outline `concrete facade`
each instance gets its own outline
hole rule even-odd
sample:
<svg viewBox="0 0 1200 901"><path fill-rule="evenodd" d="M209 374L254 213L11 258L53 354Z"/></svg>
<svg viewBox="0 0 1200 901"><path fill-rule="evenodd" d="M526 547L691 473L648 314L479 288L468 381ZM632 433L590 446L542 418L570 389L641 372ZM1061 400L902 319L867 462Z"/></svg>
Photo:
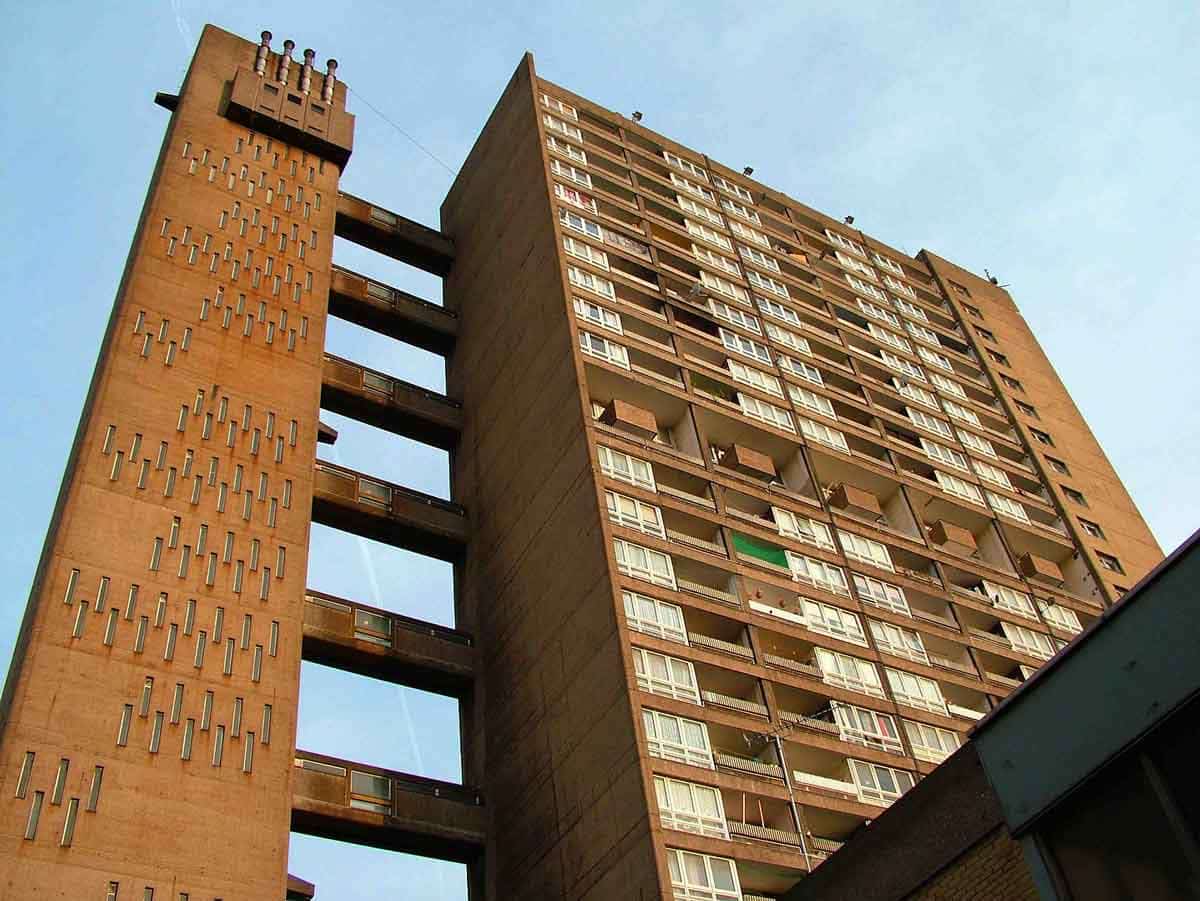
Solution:
<svg viewBox="0 0 1200 901"><path fill-rule="evenodd" d="M1158 546L1007 293L927 251L913 258L538 76L531 55L522 59L444 202L438 230L337 190L353 134L342 84L271 51L257 74L258 46L208 26L179 97L159 95L172 115L37 576L4 698L0 777L11 801L0 814L0 882L13 897L99 897L114 882L124 897L255 899L286 895L288 828L468 863L472 898L779 898L948 755L967 730L1159 560ZM456 786L295 749L298 676L304 658L448 695L461 702L464 786ZM455 563L455 630L305 589L307 535L314 520ZM451 451L450 502L316 459L322 407ZM446 356L446 397L322 352L328 314ZM332 265L335 234L444 278L444 308ZM89 810L95 767L104 768L97 811Z"/></svg>

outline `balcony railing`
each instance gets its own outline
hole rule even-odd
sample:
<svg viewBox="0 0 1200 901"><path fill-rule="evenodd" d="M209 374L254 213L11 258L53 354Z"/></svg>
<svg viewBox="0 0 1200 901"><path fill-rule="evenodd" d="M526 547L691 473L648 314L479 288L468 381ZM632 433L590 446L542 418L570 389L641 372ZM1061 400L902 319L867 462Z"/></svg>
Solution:
<svg viewBox="0 0 1200 901"><path fill-rule="evenodd" d="M951 703L947 703L947 707L950 714L956 716L973 720L981 720L986 714L980 711Z"/></svg>
<svg viewBox="0 0 1200 901"><path fill-rule="evenodd" d="M966 663L958 661L933 653L928 654L930 664L936 667L952 670L973 676L978 675L973 667Z"/></svg>
<svg viewBox="0 0 1200 901"><path fill-rule="evenodd" d="M699 550L727 557L724 547L718 543L684 533L673 530L667 528L666 533L669 539L693 548Z"/></svg>
<svg viewBox="0 0 1200 901"><path fill-rule="evenodd" d="M777 780L782 782L784 777L783 771L780 766L723 752L714 751L713 757L717 767Z"/></svg>
<svg viewBox="0 0 1200 901"><path fill-rule="evenodd" d="M659 493L712 510L716 509L715 502L708 498L691 493L678 488L659 483L657 487Z"/></svg>
<svg viewBox="0 0 1200 901"><path fill-rule="evenodd" d="M834 853L842 847L844 843L840 841L817 836L809 835L807 838L807 849L815 856L826 857Z"/></svg>
<svg viewBox="0 0 1200 901"><path fill-rule="evenodd" d="M768 710L765 705L712 691L702 691L701 693L704 703L764 718L768 718Z"/></svg>
<svg viewBox="0 0 1200 901"><path fill-rule="evenodd" d="M815 665L801 662L777 655L764 653L763 658L766 664L798 674L822 680L823 675L820 669Z"/></svg>
<svg viewBox="0 0 1200 901"><path fill-rule="evenodd" d="M783 722L802 728L828 735L835 738L841 738L840 728L834 723L781 709L780 716Z"/></svg>
<svg viewBox="0 0 1200 901"><path fill-rule="evenodd" d="M729 592L688 580L677 578L677 585L680 590L695 594L712 600L732 606L740 606L735 595Z"/></svg>
<svg viewBox="0 0 1200 901"><path fill-rule="evenodd" d="M691 645L707 648L711 650L749 660L753 660L753 652L750 647L694 632L688 632L688 638Z"/></svg>
<svg viewBox="0 0 1200 901"><path fill-rule="evenodd" d="M854 782L798 771L793 771L793 776L796 782L806 789L840 797L847 797L858 800L858 792Z"/></svg>
<svg viewBox="0 0 1200 901"><path fill-rule="evenodd" d="M798 832L767 827L761 825L727 820L727 825L731 835L755 840L787 845L797 847L801 847L801 836Z"/></svg>

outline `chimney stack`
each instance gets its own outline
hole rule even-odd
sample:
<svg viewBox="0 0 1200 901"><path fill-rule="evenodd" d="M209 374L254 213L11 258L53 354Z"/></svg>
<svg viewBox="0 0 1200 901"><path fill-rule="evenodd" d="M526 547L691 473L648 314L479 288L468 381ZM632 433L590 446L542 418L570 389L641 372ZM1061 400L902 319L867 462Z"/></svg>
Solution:
<svg viewBox="0 0 1200 901"><path fill-rule="evenodd" d="M264 30L261 34L261 43L257 50L254 66L254 70L257 75L262 76L265 74L267 60L270 50L270 42L272 38L271 32Z"/></svg>

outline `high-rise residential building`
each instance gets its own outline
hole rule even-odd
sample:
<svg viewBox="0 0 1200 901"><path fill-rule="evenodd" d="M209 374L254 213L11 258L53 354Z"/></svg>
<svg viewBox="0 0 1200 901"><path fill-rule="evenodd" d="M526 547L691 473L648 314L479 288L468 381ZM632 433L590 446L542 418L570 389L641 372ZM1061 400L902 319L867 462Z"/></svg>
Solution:
<svg viewBox="0 0 1200 901"><path fill-rule="evenodd" d="M522 59L445 199L438 230L338 190L354 132L334 63L325 68L207 26L179 95L159 94L171 117L80 422L0 707L0 882L13 897L235 901L285 896L289 829L469 863L472 898L658 898L759 901L783 894L956 748L965 732L1160 560L1159 547L1006 291L926 250L914 257L537 76L531 56ZM295 748L300 665L306 659L459 699L464 784L454 785ZM307 542L314 521L455 563L455 629L305 589ZM319 459L322 408L450 450L452 500L443 500ZM329 315L446 356L445 397L324 351ZM335 235L445 278L439 307L333 264Z"/></svg>

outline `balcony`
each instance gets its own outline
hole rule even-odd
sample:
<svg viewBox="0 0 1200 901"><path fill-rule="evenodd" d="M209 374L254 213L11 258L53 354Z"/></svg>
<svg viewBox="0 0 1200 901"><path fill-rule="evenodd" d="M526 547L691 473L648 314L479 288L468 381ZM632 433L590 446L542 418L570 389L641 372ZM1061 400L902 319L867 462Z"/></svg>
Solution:
<svg viewBox="0 0 1200 901"><path fill-rule="evenodd" d="M304 595L303 659L427 691L460 698L470 693L475 667L475 653L470 636L463 632L407 617L309 589Z"/></svg>
<svg viewBox="0 0 1200 901"><path fill-rule="evenodd" d="M438 231L339 190L335 224L335 235L436 275L443 276L449 272L454 259L454 245L447 236Z"/></svg>
<svg viewBox="0 0 1200 901"><path fill-rule="evenodd" d="M313 506L314 521L440 559L454 561L460 557L466 542L466 515L461 506L324 461L316 461Z"/></svg>
<svg viewBox="0 0 1200 901"><path fill-rule="evenodd" d="M697 661L695 667L698 685L704 705L715 707L766 720L769 715L759 680L749 674Z"/></svg>
<svg viewBox="0 0 1200 901"><path fill-rule="evenodd" d="M397 434L447 450L455 448L462 425L461 405L445 396L326 353L323 360L321 404L324 409L351 417Z"/></svg>
<svg viewBox="0 0 1200 901"><path fill-rule="evenodd" d="M413 295L335 265L333 269L329 299L329 314L434 353L446 355L452 351L457 335L458 323L456 314Z"/></svg>
<svg viewBox="0 0 1200 901"><path fill-rule="evenodd" d="M292 786L292 831L370 846L459 862L469 862L481 855L485 839L486 817L479 792L467 787L303 751L297 751Z"/></svg>

